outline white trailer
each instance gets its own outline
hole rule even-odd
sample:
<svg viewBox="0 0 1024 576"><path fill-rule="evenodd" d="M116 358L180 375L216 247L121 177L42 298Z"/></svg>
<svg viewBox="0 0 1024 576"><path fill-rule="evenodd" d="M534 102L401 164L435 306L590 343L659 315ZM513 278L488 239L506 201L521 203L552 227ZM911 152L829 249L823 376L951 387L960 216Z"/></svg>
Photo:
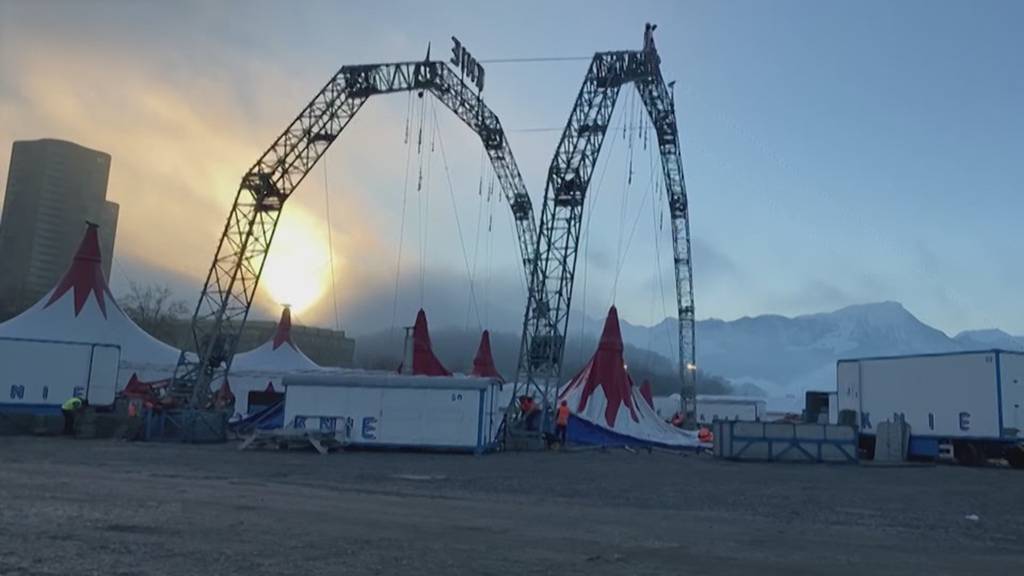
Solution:
<svg viewBox="0 0 1024 576"><path fill-rule="evenodd" d="M331 431L346 425L350 446L482 452L493 446L506 406L502 387L511 386L494 379L458 376L448 377L431 377L354 371L345 373L288 375L283 378L285 393L284 426L292 428Z"/></svg>
<svg viewBox="0 0 1024 576"><path fill-rule="evenodd" d="M852 419L863 439L862 446L870 450L878 422L902 418L910 427L910 455L937 457L940 444L952 444L956 458L966 463L977 463L984 457L1007 456L1012 463L1017 462L1024 418L1024 353L996 350L841 360L837 363L837 397L840 419Z"/></svg>
<svg viewBox="0 0 1024 576"><path fill-rule="evenodd" d="M745 421L754 422L764 419L767 409L767 404L765 400L757 398L737 397L710 395L697 395L697 421L702 424L710 424L717 420L728 421Z"/></svg>
<svg viewBox="0 0 1024 576"><path fill-rule="evenodd" d="M113 404L118 380L121 347L109 344L11 338L0 338L0 410L44 412L58 411L63 402L73 396L84 398L93 406L106 406Z"/></svg>

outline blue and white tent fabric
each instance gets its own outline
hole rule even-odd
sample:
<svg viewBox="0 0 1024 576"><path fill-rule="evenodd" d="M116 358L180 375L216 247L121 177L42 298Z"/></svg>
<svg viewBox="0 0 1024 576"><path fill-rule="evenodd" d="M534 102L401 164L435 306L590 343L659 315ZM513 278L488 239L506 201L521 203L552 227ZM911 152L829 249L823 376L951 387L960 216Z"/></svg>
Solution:
<svg viewBox="0 0 1024 576"><path fill-rule="evenodd" d="M616 307L612 306L609 312L597 350L585 367L561 389L558 398L567 402L571 414L567 432L569 442L581 444L647 446L660 446L672 448L697 448L701 446L696 433L675 427L661 419L628 374L623 354L623 345Z"/></svg>

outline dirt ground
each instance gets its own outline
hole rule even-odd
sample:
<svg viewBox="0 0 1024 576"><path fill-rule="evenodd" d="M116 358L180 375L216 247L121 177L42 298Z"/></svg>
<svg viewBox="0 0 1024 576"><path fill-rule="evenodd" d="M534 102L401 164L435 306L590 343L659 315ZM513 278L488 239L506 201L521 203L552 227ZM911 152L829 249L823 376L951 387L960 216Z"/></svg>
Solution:
<svg viewBox="0 0 1024 576"><path fill-rule="evenodd" d="M1003 469L973 469L948 466L891 467L724 463L707 457L622 452L524 453L477 456L350 451L321 457L307 452L238 452L233 445L196 446L0 436L0 574L194 575L363 574L866 574L1015 574L1024 569L1024 473Z"/></svg>

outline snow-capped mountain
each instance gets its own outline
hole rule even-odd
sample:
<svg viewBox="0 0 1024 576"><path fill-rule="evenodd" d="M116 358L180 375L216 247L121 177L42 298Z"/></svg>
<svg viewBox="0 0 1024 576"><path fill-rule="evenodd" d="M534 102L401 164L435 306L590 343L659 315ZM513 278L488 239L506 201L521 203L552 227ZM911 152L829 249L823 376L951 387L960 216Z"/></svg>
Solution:
<svg viewBox="0 0 1024 576"><path fill-rule="evenodd" d="M880 302L846 307L832 312L790 317L771 315L741 318L731 321L712 319L699 321L697 325L697 363L704 371L726 377L736 384L752 383L767 391L769 395L798 393L808 389L832 389L835 385L835 363L840 358L926 353L998 348L1024 350L1024 338L1015 337L998 330L964 332L953 338L919 320L898 302ZM667 319L655 326L647 327L622 323L623 339L638 348L646 348L672 359L678 358L675 319Z"/></svg>
<svg viewBox="0 0 1024 576"><path fill-rule="evenodd" d="M981 348L996 348L1008 350L1017 350L1024 351L1024 337L1013 336L1001 330L995 329L989 329L985 330L972 330L960 332L953 338L966 348L972 349Z"/></svg>

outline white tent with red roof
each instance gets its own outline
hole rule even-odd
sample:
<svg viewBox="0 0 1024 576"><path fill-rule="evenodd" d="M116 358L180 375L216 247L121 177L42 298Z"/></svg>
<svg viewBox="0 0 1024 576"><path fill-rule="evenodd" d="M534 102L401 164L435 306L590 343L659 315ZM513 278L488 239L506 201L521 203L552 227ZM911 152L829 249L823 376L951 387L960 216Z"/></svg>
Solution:
<svg viewBox="0 0 1024 576"><path fill-rule="evenodd" d="M305 355L292 340L291 330L292 326L291 313L289 307L284 307L272 338L253 350L236 355L232 363L232 371L264 370L275 371L287 371L316 370L321 368Z"/></svg>
<svg viewBox="0 0 1024 576"><path fill-rule="evenodd" d="M282 380L286 375L326 370L315 363L299 349L292 339L292 321L290 309L286 306L282 311L280 319L271 338L255 349L235 355L228 378L229 387L234 397L234 416L241 417L249 412L249 392L278 392L283 390Z"/></svg>
<svg viewBox="0 0 1024 576"><path fill-rule="evenodd" d="M120 347L120 368L117 387L122 389L133 376L146 381L170 378L178 361L180 351L155 339L139 327L121 310L110 291L102 270L102 257L99 245L96 225L90 223L69 268L57 286L26 311L0 325L0 337L34 340L96 344L112 344Z"/></svg>
<svg viewBox="0 0 1024 576"><path fill-rule="evenodd" d="M597 350L585 367L561 389L557 399L566 401L571 413L568 429L568 441L581 444L645 446L654 445L675 448L696 448L700 446L696 433L673 427L661 419L628 374L623 354L623 346L616 307L612 306L607 317Z"/></svg>

